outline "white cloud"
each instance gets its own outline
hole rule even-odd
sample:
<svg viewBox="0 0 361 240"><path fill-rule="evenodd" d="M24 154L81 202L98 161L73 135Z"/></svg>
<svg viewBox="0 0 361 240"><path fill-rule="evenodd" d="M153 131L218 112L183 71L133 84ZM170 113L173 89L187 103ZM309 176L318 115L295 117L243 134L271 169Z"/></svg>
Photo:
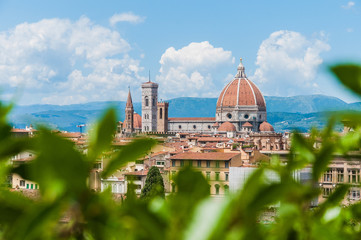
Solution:
<svg viewBox="0 0 361 240"><path fill-rule="evenodd" d="M351 9L354 5L355 7L355 2L351 1L349 1L346 5L342 5L342 8L347 9Z"/></svg>
<svg viewBox="0 0 361 240"><path fill-rule="evenodd" d="M127 13L114 14L109 20L110 25L113 26L117 24L119 22L127 22L135 24L143 22L145 19L145 17L143 17L136 15L131 12L127 12Z"/></svg>
<svg viewBox="0 0 361 240"><path fill-rule="evenodd" d="M161 87L160 90L164 96L168 97L191 96L214 96L218 94L218 90L215 86L215 75L217 75L217 71L226 65L230 65L235 62L231 51L226 51L222 48L217 48L211 45L207 40L203 42L193 42L182 48L177 50L173 47L168 48L161 57L160 61L161 67L159 71L160 73L156 78L157 82L159 82Z"/></svg>
<svg viewBox="0 0 361 240"><path fill-rule="evenodd" d="M315 81L318 68L323 61L320 55L323 52L328 51L330 47L323 33L318 34L314 39L308 39L298 32L286 31L285 30L273 32L267 39L263 41L258 50L256 64L258 67L255 72L254 76L249 78L257 82L266 95L282 95L307 94L314 93L319 91L317 83Z"/></svg>
<svg viewBox="0 0 361 240"><path fill-rule="evenodd" d="M23 23L8 31L0 33L0 84L3 89L24 88L23 102L30 104L42 102L46 103L61 104L103 100L122 100L126 98L128 85L137 86L144 80L138 73L142 70L139 60L132 59L129 55L131 48L130 44L122 38L118 32L93 23L87 17L82 17L74 22L67 19L46 19L33 23Z"/></svg>

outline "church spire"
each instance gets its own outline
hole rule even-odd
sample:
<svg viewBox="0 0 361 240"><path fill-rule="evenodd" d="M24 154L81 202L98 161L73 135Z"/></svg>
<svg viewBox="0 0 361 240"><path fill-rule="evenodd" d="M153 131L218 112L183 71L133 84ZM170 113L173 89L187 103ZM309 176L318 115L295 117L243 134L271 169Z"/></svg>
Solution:
<svg viewBox="0 0 361 240"><path fill-rule="evenodd" d="M132 97L131 99L130 87L129 89L128 96L126 106L128 108L133 108Z"/></svg>
<svg viewBox="0 0 361 240"><path fill-rule="evenodd" d="M237 73L235 77L236 78L246 78L245 69L245 68L242 62L242 58L240 58L240 64L239 64L237 69Z"/></svg>

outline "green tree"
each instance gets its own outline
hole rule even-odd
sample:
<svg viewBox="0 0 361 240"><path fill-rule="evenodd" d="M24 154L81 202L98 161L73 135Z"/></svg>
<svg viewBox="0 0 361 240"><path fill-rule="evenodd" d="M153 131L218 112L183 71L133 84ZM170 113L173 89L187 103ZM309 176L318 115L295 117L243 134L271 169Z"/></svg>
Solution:
<svg viewBox="0 0 361 240"><path fill-rule="evenodd" d="M164 188L164 184L163 179L158 168L154 166L152 167L151 167L147 175L146 182L145 180L145 185L142 190L141 195L141 199L147 200L151 200L155 197L159 197L163 198L165 197Z"/></svg>

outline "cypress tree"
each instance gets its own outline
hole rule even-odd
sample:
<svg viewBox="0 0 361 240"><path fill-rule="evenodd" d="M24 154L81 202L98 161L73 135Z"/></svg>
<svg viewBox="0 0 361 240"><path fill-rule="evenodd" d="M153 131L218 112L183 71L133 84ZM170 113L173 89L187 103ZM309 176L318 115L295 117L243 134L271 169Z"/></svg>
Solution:
<svg viewBox="0 0 361 240"><path fill-rule="evenodd" d="M160 197L163 198L165 197L164 184L163 179L158 168L154 166L152 167L151 167L147 175L146 182L145 180L145 185L142 190L140 198L145 200L148 201L156 197Z"/></svg>

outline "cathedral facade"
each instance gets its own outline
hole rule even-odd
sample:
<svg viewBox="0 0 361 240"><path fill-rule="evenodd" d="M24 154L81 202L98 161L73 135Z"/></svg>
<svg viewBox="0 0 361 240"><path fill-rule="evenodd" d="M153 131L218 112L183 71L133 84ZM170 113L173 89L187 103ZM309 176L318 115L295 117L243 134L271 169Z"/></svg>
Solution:
<svg viewBox="0 0 361 240"><path fill-rule="evenodd" d="M150 81L143 83L141 87L142 93L142 101L141 132L148 132L175 133L204 133L208 134L221 133L227 133L227 136L231 137L241 133L274 132L273 128L267 121L266 102L261 92L255 84L247 78L241 58L238 67L237 72L233 80L228 83L223 89L219 95L216 107L216 113L215 117L196 117L174 118L168 118L168 112L169 104L166 102L158 102L158 84ZM131 111L133 110L127 105L126 116L132 116ZM128 131L133 128L127 126ZM130 118L129 120L133 122L134 120Z"/></svg>

